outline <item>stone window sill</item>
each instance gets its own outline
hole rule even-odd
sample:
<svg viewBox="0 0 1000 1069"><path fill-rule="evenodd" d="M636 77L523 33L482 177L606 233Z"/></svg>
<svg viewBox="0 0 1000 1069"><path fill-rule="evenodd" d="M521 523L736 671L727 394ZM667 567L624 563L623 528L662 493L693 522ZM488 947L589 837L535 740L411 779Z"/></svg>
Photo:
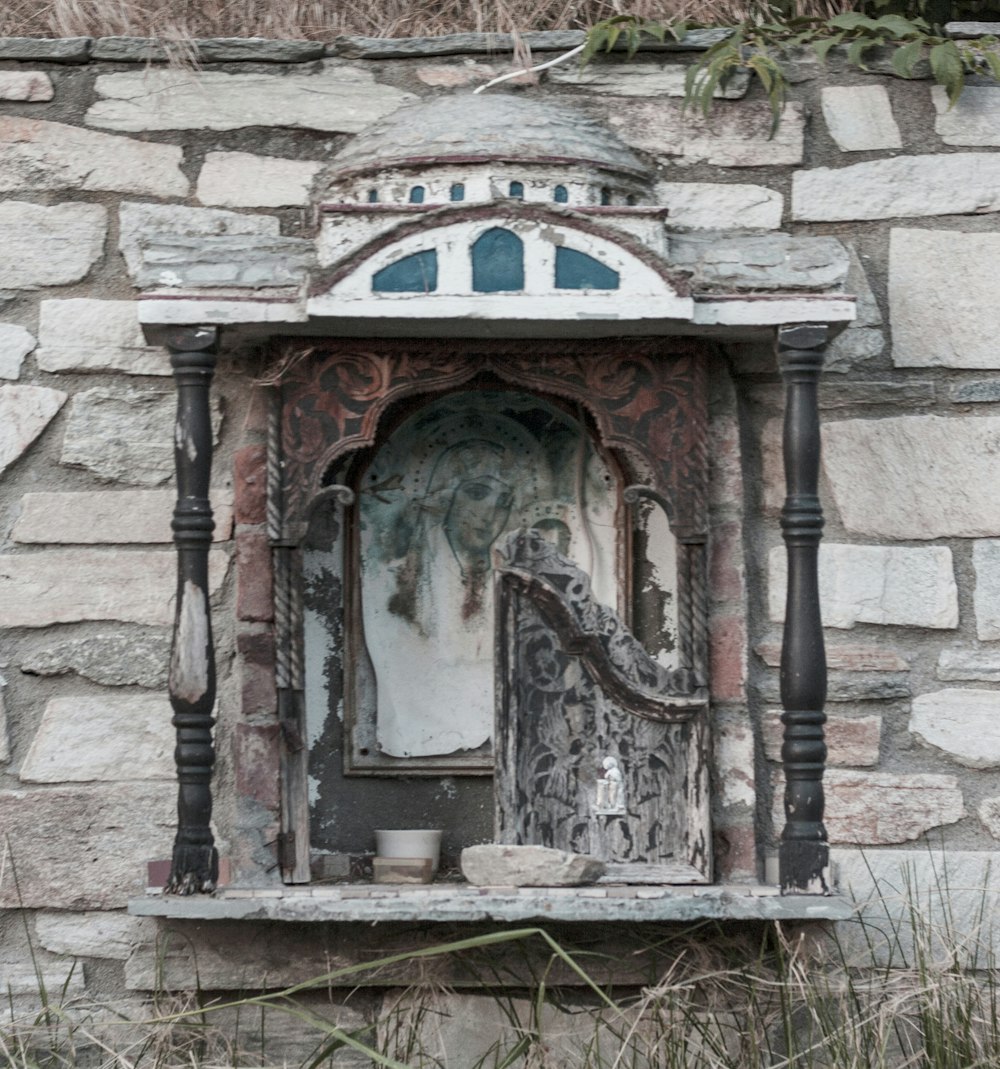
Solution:
<svg viewBox="0 0 1000 1069"><path fill-rule="evenodd" d="M129 901L129 914L187 920L242 920L308 922L426 922L623 921L688 922L706 919L729 920L847 920L854 915L853 905L842 896L780 895L776 886L746 885L667 887L614 885L566 888L477 887L452 884L408 886L353 884L348 885L257 889L223 888L212 895L184 897L152 894Z"/></svg>

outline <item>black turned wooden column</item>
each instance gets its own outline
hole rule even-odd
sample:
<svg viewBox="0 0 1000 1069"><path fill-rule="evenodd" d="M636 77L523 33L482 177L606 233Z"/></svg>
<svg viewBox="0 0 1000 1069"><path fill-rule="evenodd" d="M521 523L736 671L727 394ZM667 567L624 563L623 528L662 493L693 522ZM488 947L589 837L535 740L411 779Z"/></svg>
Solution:
<svg viewBox="0 0 1000 1069"><path fill-rule="evenodd" d="M786 389L783 446L787 494L781 518L782 533L787 549L787 596L780 675L783 730L782 760L785 779L784 809L786 822L778 849L781 893L827 894L828 848L824 817L823 775L826 755L823 730L827 675L818 586L818 553L824 520L818 496L820 441L817 389L829 330L823 325L803 325L781 328L778 333L779 362Z"/></svg>
<svg viewBox="0 0 1000 1069"><path fill-rule="evenodd" d="M212 733L216 682L208 587L208 556L214 528L209 492L213 443L210 408L210 388L216 364L218 327L190 327L165 332L163 339L170 351L178 401L175 434L175 456L178 496L172 523L178 563L176 612L169 678L169 690L176 735L175 755L178 784L178 822L167 893L186 894L212 892L218 877L218 857L210 825L212 812L211 778L215 757Z"/></svg>

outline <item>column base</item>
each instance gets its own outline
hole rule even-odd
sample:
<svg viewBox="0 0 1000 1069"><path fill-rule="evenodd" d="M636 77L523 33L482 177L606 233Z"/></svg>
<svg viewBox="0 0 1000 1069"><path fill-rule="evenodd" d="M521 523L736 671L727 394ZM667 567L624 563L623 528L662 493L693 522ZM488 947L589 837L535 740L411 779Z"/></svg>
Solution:
<svg viewBox="0 0 1000 1069"><path fill-rule="evenodd" d="M779 848L779 881L782 894L804 894L827 895L832 894L828 844L824 842L794 841L782 841Z"/></svg>

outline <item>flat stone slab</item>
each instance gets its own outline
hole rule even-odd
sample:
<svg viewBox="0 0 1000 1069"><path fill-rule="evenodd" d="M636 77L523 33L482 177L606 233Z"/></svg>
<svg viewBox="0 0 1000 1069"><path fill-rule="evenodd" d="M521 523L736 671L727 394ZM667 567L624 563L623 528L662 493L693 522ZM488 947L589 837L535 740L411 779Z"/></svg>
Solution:
<svg viewBox="0 0 1000 1069"><path fill-rule="evenodd" d="M15 380L19 378L21 368L24 358L35 349L37 343L35 337L27 330L20 326L12 324L0 324L0 378Z"/></svg>
<svg viewBox="0 0 1000 1069"><path fill-rule="evenodd" d="M0 260L0 290L18 290L69 284L83 279L103 252L107 228L107 209L97 204L65 203L48 206L12 200L0 203L0 232L3 236L4 255Z"/></svg>
<svg viewBox="0 0 1000 1069"><path fill-rule="evenodd" d="M684 97L687 67L676 63L671 65L646 63L605 65L598 62L581 69L578 64L551 68L545 75L547 81L571 87L580 87L604 96L639 97ZM739 99L746 95L749 84L748 71L737 70L724 86L716 86L712 96L722 99Z"/></svg>
<svg viewBox="0 0 1000 1069"><path fill-rule="evenodd" d="M286 159L241 152L210 152L206 156L197 184L197 198L202 204L226 207L269 207L302 206L308 204L311 185L324 164L317 161Z"/></svg>
<svg viewBox="0 0 1000 1069"><path fill-rule="evenodd" d="M1000 650L993 647L978 648L962 647L945 648L940 653L936 670L936 677L943 681L972 681L1000 683Z"/></svg>
<svg viewBox="0 0 1000 1069"><path fill-rule="evenodd" d="M678 182L659 182L656 186L656 202L669 207L669 229L722 230L727 228L772 230L780 227L783 213L784 199L780 193L767 187L753 184Z"/></svg>
<svg viewBox="0 0 1000 1069"><path fill-rule="evenodd" d="M854 913L850 902L835 896L780 896L774 887L752 886L656 887L595 886L580 888L485 888L434 884L418 887L391 887L384 885L350 885L297 889L292 887L262 891L225 889L210 896L175 896L153 895L129 900L130 915L197 920L265 920L307 922L346 921L418 921L422 923L481 921L691 921L700 919L825 920L849 919Z"/></svg>
<svg viewBox="0 0 1000 1069"><path fill-rule="evenodd" d="M121 371L127 374L165 376L170 375L169 355L162 347L147 346L138 322L137 302L74 298L62 300L43 300L40 306L37 362L40 369L49 372L92 372Z"/></svg>
<svg viewBox="0 0 1000 1069"><path fill-rule="evenodd" d="M785 234L750 236L717 233L677 236L670 240L669 257L671 265L691 273L692 286L700 290L793 290L826 289L842 286L848 275L850 260L847 248L837 239L826 237L795 237Z"/></svg>
<svg viewBox="0 0 1000 1069"><path fill-rule="evenodd" d="M21 655L20 669L27 674L46 676L64 675L72 673L106 686L136 685L152 689L166 689L171 640L171 634L167 629L145 630L132 626L125 632L99 632L84 638L55 641L49 636L42 647Z"/></svg>
<svg viewBox="0 0 1000 1069"><path fill-rule="evenodd" d="M1000 692L971 688L951 688L921 695L913 699L909 731L928 746L943 751L961 765L978 769L994 769L1000 767Z"/></svg>
<svg viewBox="0 0 1000 1069"><path fill-rule="evenodd" d="M179 52L200 63L218 62L299 63L321 59L325 52L325 45L321 42L305 40L282 40L263 38L196 38L184 42L181 50L156 38L129 36L109 36L95 39L90 54L93 60L121 62L147 62L168 61Z"/></svg>
<svg viewBox="0 0 1000 1069"><path fill-rule="evenodd" d="M54 98L54 88L50 77L42 71L26 71L6 70L0 72L0 100L19 102L47 102Z"/></svg>
<svg viewBox="0 0 1000 1069"><path fill-rule="evenodd" d="M61 391L38 386L22 385L7 385L0 387L0 474L16 461L42 433L66 401L67 395Z"/></svg>
<svg viewBox="0 0 1000 1069"><path fill-rule="evenodd" d="M946 92L943 87L933 86L932 97L936 111L935 130L946 144L958 146L976 146L995 147L1000 146L1000 87L966 86L954 107L950 106Z"/></svg>
<svg viewBox="0 0 1000 1069"><path fill-rule="evenodd" d="M463 874L470 883L477 886L549 887L580 886L594 883L605 873L606 865L600 859L536 845L517 845L484 844L466 848L462 851L461 864Z"/></svg>
<svg viewBox="0 0 1000 1069"><path fill-rule="evenodd" d="M988 641L1000 639L1000 539L984 539L973 542L973 564L975 572L974 605L977 638Z"/></svg>
<svg viewBox="0 0 1000 1069"><path fill-rule="evenodd" d="M867 86L828 86L821 89L822 111L829 131L841 151L857 151L895 149L903 147L900 133L894 118L887 90L883 85Z"/></svg>
<svg viewBox="0 0 1000 1069"><path fill-rule="evenodd" d="M0 59L19 60L32 60L71 63L84 63L89 58L92 41L89 37L44 38L21 37L0 38Z"/></svg>
<svg viewBox="0 0 1000 1069"><path fill-rule="evenodd" d="M279 79L265 73L185 72L158 70L100 75L95 82L99 100L87 111L86 124L121 131L142 131L188 129L229 130L260 126L316 130L334 133L355 133L415 98L413 94L377 82L372 71L328 61L317 73L291 73Z"/></svg>

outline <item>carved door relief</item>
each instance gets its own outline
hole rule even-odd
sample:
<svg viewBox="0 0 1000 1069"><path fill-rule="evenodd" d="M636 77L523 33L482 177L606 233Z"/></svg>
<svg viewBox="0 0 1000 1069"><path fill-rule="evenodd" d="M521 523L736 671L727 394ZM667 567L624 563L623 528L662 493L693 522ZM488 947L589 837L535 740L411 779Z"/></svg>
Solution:
<svg viewBox="0 0 1000 1069"><path fill-rule="evenodd" d="M679 883L703 882L711 879L707 749L707 694L701 678L690 667L667 670L650 657L613 611L593 598L588 576L534 531L511 534L499 565L497 617L496 835L499 842L542 845L597 856L609 863L609 873L622 882Z"/></svg>
<svg viewBox="0 0 1000 1069"><path fill-rule="evenodd" d="M705 684L705 533L707 525L706 375L703 349L687 339L574 342L294 341L283 354L275 378L280 400L272 448L272 536L277 546L305 548L306 611L326 613L328 640L324 671L330 719L342 718L342 776L400 777L491 773L492 698L446 743L448 716L419 736L410 730L406 670L393 681L394 657L409 642L409 660L425 664L421 702L431 711L436 687L448 690L449 652L466 623L487 621L487 662L493 661L494 613L490 559L511 530L540 529L552 546L584 566L600 599L637 633L663 671L684 673L695 693ZM703 741L697 716L673 725L636 721L620 739L608 722L600 735L617 764L604 769L607 849L621 856L621 807L657 808L622 751L642 744L651 729L668 732L669 761ZM651 853L679 879L704 879L708 867L668 846L685 817L665 813ZM301 724L283 737L302 742L297 793L306 791L309 730ZM461 618L444 625L433 598L450 596ZM297 617L287 632L295 664L304 660ZM653 543L671 546L669 566L649 561ZM656 633L669 613L672 634ZM396 784L416 790L417 779ZM485 663L491 689L493 665Z"/></svg>

